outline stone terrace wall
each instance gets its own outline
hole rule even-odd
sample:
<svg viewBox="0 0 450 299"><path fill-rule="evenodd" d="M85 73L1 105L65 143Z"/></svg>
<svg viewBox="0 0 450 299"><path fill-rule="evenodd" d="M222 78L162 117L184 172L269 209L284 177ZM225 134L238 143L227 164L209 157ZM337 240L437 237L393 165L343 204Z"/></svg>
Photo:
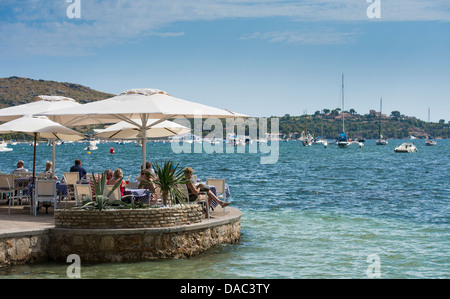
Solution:
<svg viewBox="0 0 450 299"><path fill-rule="evenodd" d="M193 257L218 244L229 244L238 243L240 239L240 218L235 219L215 225L195 224L182 227L172 228L109 230L99 230L50 229L50 238L49 259L56 262L64 262L70 254L78 254L82 262L124 262L163 259L176 259Z"/></svg>
<svg viewBox="0 0 450 299"><path fill-rule="evenodd" d="M48 261L49 238L47 229L46 229L25 233L18 233L8 234L2 237L0 235L0 269L2 266L29 263L38 263Z"/></svg>
<svg viewBox="0 0 450 299"><path fill-rule="evenodd" d="M95 210L55 210L55 228L61 228L86 229L118 229L141 228L159 228L176 226L181 225L197 223L201 222L202 216L202 209L201 205L185 205L187 206L154 208L146 209L125 209L105 210L101 211Z"/></svg>

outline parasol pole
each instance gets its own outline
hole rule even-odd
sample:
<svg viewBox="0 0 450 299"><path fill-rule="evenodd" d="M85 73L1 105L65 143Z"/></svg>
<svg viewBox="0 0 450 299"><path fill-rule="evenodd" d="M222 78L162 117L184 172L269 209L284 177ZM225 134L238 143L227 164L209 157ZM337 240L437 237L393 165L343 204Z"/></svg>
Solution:
<svg viewBox="0 0 450 299"><path fill-rule="evenodd" d="M36 144L37 138L37 134L35 131L34 136L34 145L33 162L33 173L32 182L35 183L35 169L36 153Z"/></svg>

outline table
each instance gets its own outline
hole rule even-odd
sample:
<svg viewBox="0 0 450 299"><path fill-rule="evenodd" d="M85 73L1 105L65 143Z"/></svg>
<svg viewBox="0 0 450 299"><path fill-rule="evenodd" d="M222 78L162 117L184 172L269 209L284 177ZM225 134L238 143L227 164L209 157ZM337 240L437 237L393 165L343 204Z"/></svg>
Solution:
<svg viewBox="0 0 450 299"><path fill-rule="evenodd" d="M150 190L146 189L125 188L123 196L123 201L131 203L133 203L136 201L148 203L150 203L151 194ZM131 200L128 199L131 194ZM128 197L124 197L127 196L128 194Z"/></svg>

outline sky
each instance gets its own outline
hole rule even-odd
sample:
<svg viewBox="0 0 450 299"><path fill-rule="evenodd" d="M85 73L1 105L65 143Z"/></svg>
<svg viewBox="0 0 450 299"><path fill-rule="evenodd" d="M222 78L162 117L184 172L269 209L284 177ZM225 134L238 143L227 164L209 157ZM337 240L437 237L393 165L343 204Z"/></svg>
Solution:
<svg viewBox="0 0 450 299"><path fill-rule="evenodd" d="M259 117L311 114L318 110L342 108L342 74L344 78L344 110L354 109L361 114L367 114L371 109L379 111L381 97L383 115L395 111L427 121L430 110L430 121L450 120L450 0L245 0L136 0L132 1L118 0L0 0L0 78L15 76L81 84L97 90L114 94L133 88L154 88L163 90L176 97Z"/></svg>

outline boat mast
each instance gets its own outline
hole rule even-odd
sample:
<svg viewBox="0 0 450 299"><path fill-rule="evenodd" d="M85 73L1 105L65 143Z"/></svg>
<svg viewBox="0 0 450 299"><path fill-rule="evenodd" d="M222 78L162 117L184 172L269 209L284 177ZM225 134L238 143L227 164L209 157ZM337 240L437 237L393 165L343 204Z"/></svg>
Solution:
<svg viewBox="0 0 450 299"><path fill-rule="evenodd" d="M344 74L342 74L342 132L345 133L344 122Z"/></svg>
<svg viewBox="0 0 450 299"><path fill-rule="evenodd" d="M380 98L380 109L379 124L379 135L380 141L382 137L381 136L381 121L382 105L382 98Z"/></svg>

